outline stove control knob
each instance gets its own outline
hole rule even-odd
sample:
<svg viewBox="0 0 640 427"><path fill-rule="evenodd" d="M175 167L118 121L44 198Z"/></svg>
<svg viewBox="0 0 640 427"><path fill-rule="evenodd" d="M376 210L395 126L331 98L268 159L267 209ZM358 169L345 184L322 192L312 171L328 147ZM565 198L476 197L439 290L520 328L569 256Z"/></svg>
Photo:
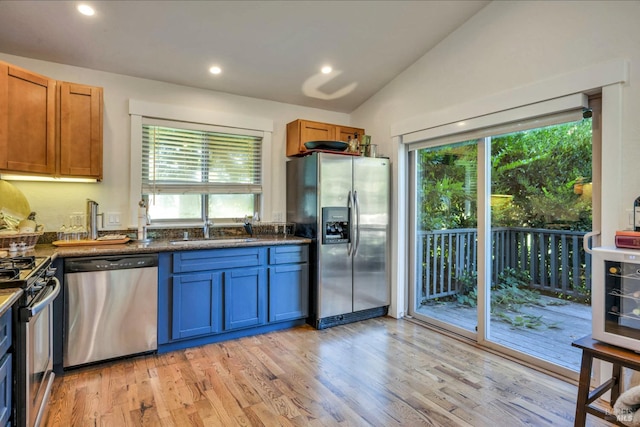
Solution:
<svg viewBox="0 0 640 427"><path fill-rule="evenodd" d="M38 291L46 287L47 285L47 281L45 280L39 279L33 284L32 288L37 291Z"/></svg>

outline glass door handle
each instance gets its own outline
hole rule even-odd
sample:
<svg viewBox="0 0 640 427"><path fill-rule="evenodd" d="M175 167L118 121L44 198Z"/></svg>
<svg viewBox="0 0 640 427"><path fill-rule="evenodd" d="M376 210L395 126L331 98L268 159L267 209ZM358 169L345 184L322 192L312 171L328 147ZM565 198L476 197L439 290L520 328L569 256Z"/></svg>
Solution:
<svg viewBox="0 0 640 427"><path fill-rule="evenodd" d="M600 231L599 230L597 231L593 231L586 233L583 237L583 247L586 253L592 254L592 247L589 247L589 243L593 237L600 235Z"/></svg>

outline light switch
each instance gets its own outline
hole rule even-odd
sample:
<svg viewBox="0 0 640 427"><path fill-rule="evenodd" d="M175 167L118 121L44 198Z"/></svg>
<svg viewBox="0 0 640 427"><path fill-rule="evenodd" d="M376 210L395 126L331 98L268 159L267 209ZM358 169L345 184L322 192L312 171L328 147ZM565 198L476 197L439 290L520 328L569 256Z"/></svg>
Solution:
<svg viewBox="0 0 640 427"><path fill-rule="evenodd" d="M110 212L108 213L107 214L107 226L112 226L121 225L121 213L119 212Z"/></svg>

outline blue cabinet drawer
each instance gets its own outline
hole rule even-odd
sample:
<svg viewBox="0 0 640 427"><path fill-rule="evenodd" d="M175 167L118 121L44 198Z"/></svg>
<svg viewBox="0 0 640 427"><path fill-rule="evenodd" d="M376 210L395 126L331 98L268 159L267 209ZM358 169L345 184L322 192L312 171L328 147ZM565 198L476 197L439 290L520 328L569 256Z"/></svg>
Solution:
<svg viewBox="0 0 640 427"><path fill-rule="evenodd" d="M0 355L4 355L11 346L12 342L12 310L8 310L5 314L0 317Z"/></svg>
<svg viewBox="0 0 640 427"><path fill-rule="evenodd" d="M270 265L308 262L309 258L309 245L288 245L286 246L277 246L269 247L269 263Z"/></svg>
<svg viewBox="0 0 640 427"><path fill-rule="evenodd" d="M177 273L203 271L217 270L242 267L252 267L264 264L265 250L267 248L259 247L243 248L217 249L175 252L173 256L173 272Z"/></svg>

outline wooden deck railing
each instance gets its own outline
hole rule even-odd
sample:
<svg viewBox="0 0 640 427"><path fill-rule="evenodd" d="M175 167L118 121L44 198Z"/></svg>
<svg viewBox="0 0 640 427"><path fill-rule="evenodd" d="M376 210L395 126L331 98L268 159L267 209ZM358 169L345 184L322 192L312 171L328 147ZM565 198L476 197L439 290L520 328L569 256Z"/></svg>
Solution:
<svg viewBox="0 0 640 427"><path fill-rule="evenodd" d="M579 299L586 298L591 286L591 258L582 247L584 232L542 229L504 227L492 229L492 280L495 284L499 274L507 268L528 272L531 278L530 287L554 294L560 294ZM477 270L477 229L455 229L419 232L418 237L418 252L422 257L422 296L427 300L456 294L460 287L460 279Z"/></svg>

